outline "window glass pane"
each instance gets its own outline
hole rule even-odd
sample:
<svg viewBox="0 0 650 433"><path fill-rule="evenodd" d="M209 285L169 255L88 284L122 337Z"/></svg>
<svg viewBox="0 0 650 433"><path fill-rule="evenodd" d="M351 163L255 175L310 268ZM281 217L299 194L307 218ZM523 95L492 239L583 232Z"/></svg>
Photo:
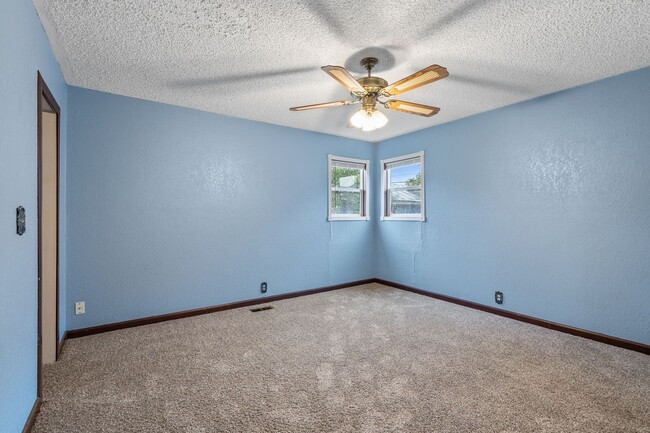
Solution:
<svg viewBox="0 0 650 433"><path fill-rule="evenodd" d="M421 213L421 164L417 163L389 169L389 190L390 214L417 214Z"/></svg>
<svg viewBox="0 0 650 433"><path fill-rule="evenodd" d="M361 170L357 168L344 168L335 166L331 168L331 186L338 188L350 188L359 189L361 184Z"/></svg>
<svg viewBox="0 0 650 433"><path fill-rule="evenodd" d="M420 197L421 191L419 188L415 188L394 190L390 190L390 210L391 214L419 214L421 211L421 201Z"/></svg>
<svg viewBox="0 0 650 433"><path fill-rule="evenodd" d="M343 191L332 191L331 202L332 207L331 212L333 214L344 214L361 215L361 200L362 196L361 192Z"/></svg>
<svg viewBox="0 0 650 433"><path fill-rule="evenodd" d="M330 180L329 189L329 195L330 207L328 211L329 220L335 220L366 219L367 211L366 195L368 166L368 162L342 157L333 157L330 154L329 161L329 176Z"/></svg>

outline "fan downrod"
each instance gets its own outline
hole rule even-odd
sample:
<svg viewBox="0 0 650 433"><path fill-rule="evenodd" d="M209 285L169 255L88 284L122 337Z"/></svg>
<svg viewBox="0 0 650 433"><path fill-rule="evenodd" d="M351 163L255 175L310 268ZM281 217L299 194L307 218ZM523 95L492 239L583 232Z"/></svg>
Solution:
<svg viewBox="0 0 650 433"><path fill-rule="evenodd" d="M367 58L363 58L360 62L361 66L368 71L368 76L370 76L372 68L376 66L379 62L378 58L372 57L365 57Z"/></svg>
<svg viewBox="0 0 650 433"><path fill-rule="evenodd" d="M389 84L384 79L377 76L371 76L371 72L372 68L378 64L378 59L374 57L368 57L361 60L360 63L368 72L367 77L362 77L357 80L364 88L369 96L376 98L381 90Z"/></svg>

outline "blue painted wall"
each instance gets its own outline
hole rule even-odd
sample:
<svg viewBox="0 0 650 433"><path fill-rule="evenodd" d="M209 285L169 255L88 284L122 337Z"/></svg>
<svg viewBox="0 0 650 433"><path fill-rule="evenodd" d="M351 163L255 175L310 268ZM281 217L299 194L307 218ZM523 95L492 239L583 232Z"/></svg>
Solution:
<svg viewBox="0 0 650 433"><path fill-rule="evenodd" d="M65 189L66 121L67 89L59 67L51 51L47 38L31 2L24 0L1 0L0 5L0 105L0 300L0 325L3 330L0 334L0 432L20 432L36 398L37 370L37 129L37 71L40 71L62 109L61 129L61 188L60 205L62 210L60 231L60 289L61 305L65 306L65 208L66 204ZM22 236L17 236L15 230L15 208L20 205L26 208L27 216L27 232ZM65 314L61 314L60 333L66 330Z"/></svg>
<svg viewBox="0 0 650 433"><path fill-rule="evenodd" d="M379 144L378 159L425 150L426 222L377 222L378 277L493 306L494 291L501 290L505 295L505 309L593 331L650 344L650 68L647 68L392 139Z"/></svg>
<svg viewBox="0 0 650 433"><path fill-rule="evenodd" d="M270 295L374 277L372 221L327 222L327 154L372 159L373 144L218 115L151 102L71 87L69 93L68 212L68 327L73 329L260 297L259 282L268 281ZM73 302L86 301L86 315L74 316Z"/></svg>
<svg viewBox="0 0 650 433"><path fill-rule="evenodd" d="M271 295L376 276L492 306L495 289L506 293L505 309L640 342L650 344L650 121L650 67L390 140L377 145L75 88L68 89L31 2L23 0L5 0L0 3L0 87L3 97L0 118L0 323L6 331L0 335L0 432L20 431L36 398L37 241L36 232L36 73L39 69L61 106L60 333L72 329L259 297L259 282L268 281ZM379 160L420 150L426 151L427 222L379 222ZM327 153L372 160L372 222L327 222ZM28 232L20 238L15 234L15 206L27 208ZM74 316L73 301L86 300L86 315Z"/></svg>

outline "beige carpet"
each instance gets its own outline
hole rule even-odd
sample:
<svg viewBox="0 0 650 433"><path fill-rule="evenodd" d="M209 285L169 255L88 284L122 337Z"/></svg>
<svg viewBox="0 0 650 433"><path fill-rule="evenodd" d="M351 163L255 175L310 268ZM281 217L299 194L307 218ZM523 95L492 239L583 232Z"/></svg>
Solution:
<svg viewBox="0 0 650 433"><path fill-rule="evenodd" d="M44 402L33 432L625 432L650 432L650 356L548 330L375 284L272 303L275 309L256 313L240 309L108 333L69 341L59 362L45 369Z"/></svg>

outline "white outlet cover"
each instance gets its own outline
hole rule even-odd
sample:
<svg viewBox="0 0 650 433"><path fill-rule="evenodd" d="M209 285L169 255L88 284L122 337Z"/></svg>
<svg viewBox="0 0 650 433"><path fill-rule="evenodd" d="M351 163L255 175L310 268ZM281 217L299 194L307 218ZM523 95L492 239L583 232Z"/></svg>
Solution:
<svg viewBox="0 0 650 433"><path fill-rule="evenodd" d="M76 302L75 305L75 314L78 315L85 314L85 302L81 301L82 302Z"/></svg>

